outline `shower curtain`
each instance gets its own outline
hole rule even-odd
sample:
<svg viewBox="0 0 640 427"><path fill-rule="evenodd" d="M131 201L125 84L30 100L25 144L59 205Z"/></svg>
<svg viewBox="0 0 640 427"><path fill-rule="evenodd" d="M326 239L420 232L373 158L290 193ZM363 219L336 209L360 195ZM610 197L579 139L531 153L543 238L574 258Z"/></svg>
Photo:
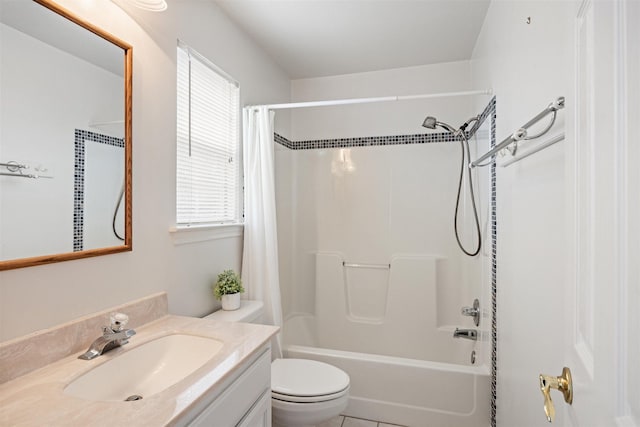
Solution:
<svg viewBox="0 0 640 427"><path fill-rule="evenodd" d="M248 107L243 110L244 131L243 136L243 157L245 194L244 243L241 275L249 299L264 301L266 323L282 327L282 313L279 282L274 165L274 113L263 107ZM272 353L275 358L282 357L280 333L272 342Z"/></svg>

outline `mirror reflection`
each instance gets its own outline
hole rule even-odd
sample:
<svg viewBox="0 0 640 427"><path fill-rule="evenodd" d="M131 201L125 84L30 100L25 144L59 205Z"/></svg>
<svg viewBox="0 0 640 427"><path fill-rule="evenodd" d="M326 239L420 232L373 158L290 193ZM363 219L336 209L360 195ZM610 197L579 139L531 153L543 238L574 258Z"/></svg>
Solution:
<svg viewBox="0 0 640 427"><path fill-rule="evenodd" d="M125 230L129 213L127 192L130 182L126 175L128 155L126 101L130 96L125 88L128 81L126 54L131 52L121 42L89 24L70 15L50 1L0 0L0 162L0 269L27 266L21 259L46 256L48 262L102 254L99 249L110 248L106 253L130 249L130 238ZM2 261L18 261L8 264Z"/></svg>

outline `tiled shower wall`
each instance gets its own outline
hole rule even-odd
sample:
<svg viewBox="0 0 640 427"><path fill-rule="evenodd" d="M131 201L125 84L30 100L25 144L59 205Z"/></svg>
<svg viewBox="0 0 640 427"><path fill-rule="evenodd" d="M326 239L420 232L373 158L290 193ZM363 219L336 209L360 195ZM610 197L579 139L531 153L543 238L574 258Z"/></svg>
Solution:
<svg viewBox="0 0 640 427"><path fill-rule="evenodd" d="M285 207L293 212L295 229L288 253L294 257L289 267L294 269L294 296L288 295L292 312L313 312L314 252L319 251L340 251L362 262L384 262L396 250L441 253L446 258L440 282L444 284L439 295L450 306L445 313L439 313L440 325L464 323L459 317L460 302L470 302L477 291L468 284L482 275L484 307L491 307L491 318L484 319L484 332L491 335L492 348L486 352L486 363L492 365L492 415L495 411L496 334L495 315L496 269L495 166L474 172L484 183L480 212L485 243L479 262L468 262L456 246L451 224L459 166L459 148L451 134L426 132L418 134L340 138L292 141L276 133L275 142L290 150L279 150L279 159L285 158L291 163L294 199ZM382 219L380 209L393 211L394 207L383 207L392 200L398 202L397 194L384 186L402 176L408 185L405 192L414 192L405 199L402 211L427 212L440 218L440 237L437 230L421 230L419 224L425 220L417 215L394 216L406 226L394 229L379 241L375 237L384 221L394 218L393 212ZM472 157L476 157L495 143L495 97L481 114L480 121L484 126L476 125L467 133L470 137L477 133L478 139L472 139ZM384 194L378 204L370 204L358 193L351 192L357 188L371 194ZM361 242L338 245L341 236L360 236ZM444 246L422 245L418 239L442 241ZM452 284L465 283L459 293L451 292ZM327 210L327 205L341 205L335 211ZM394 235L404 236L402 244L393 239ZM347 221L354 229L341 228ZM362 241L369 242L367 248L361 247ZM396 163L387 170L387 162ZM453 270L462 271L457 277ZM369 151L363 147L377 147ZM420 188L429 189L420 194Z"/></svg>
<svg viewBox="0 0 640 427"><path fill-rule="evenodd" d="M118 171L123 171L124 159L124 139L80 129L75 129L74 138L74 194L73 217L73 251L81 251L89 248L85 247L85 185L86 171L85 167L86 163L86 142L92 142L117 147L122 149L121 163L109 166L113 172L112 180L108 182L102 182L100 186L100 191L105 195L117 193L117 188L121 183L123 175ZM117 245L118 241L111 243L107 241L103 241L102 246ZM115 209L117 202L117 196L113 198L113 209ZM107 221L103 224L107 229L111 228L107 217ZM116 188L115 192L113 191L114 185Z"/></svg>

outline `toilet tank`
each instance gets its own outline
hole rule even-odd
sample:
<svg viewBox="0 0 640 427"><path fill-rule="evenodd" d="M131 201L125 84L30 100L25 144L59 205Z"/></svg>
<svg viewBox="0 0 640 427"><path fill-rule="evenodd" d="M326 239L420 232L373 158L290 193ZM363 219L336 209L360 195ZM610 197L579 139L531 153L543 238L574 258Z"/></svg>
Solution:
<svg viewBox="0 0 640 427"><path fill-rule="evenodd" d="M262 301L250 300L241 300L241 305L239 309L230 311L223 310L221 309L203 317L207 319L212 319L220 321L235 322L256 323L261 324L263 321L264 305Z"/></svg>

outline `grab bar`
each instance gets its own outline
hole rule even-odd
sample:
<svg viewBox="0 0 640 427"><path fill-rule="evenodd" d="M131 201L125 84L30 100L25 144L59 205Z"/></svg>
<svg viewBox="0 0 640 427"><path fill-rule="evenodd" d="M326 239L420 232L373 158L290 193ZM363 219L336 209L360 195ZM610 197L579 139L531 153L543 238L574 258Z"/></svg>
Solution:
<svg viewBox="0 0 640 427"><path fill-rule="evenodd" d="M343 261L342 265L344 266L342 267L357 268L362 268L383 269L389 269L391 268L391 264L372 264L352 263L348 263L344 261Z"/></svg>
<svg viewBox="0 0 640 427"><path fill-rule="evenodd" d="M515 132L479 158L469 164L470 169L477 166L486 159L494 155L501 150L511 144L525 138L528 128L538 122L549 114L555 113L559 110L564 108L565 104L565 97L558 97L555 101L549 104L545 109L530 120ZM541 135L536 135L536 137L543 136ZM542 133L546 133L549 129Z"/></svg>

